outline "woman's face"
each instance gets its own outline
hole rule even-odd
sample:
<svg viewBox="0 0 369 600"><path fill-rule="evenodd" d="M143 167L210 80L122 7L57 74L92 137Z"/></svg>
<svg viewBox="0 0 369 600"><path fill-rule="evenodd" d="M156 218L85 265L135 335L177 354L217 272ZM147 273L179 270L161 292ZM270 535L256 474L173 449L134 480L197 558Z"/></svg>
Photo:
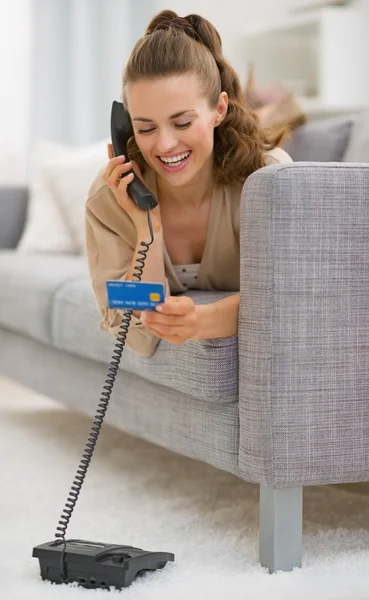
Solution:
<svg viewBox="0 0 369 600"><path fill-rule="evenodd" d="M228 98L225 92L220 93L218 105L211 109L201 90L197 76L188 74L152 80L142 80L128 85L126 90L128 108L132 121L136 141L145 160L159 175L174 186L181 186L188 183L212 162L214 135L214 129L223 119L227 112Z"/></svg>

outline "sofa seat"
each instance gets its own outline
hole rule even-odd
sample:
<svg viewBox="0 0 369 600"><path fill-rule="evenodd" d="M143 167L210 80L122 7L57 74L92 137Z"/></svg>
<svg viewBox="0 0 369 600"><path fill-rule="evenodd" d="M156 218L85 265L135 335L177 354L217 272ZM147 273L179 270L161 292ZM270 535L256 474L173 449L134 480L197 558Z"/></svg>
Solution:
<svg viewBox="0 0 369 600"><path fill-rule="evenodd" d="M125 347L119 367L123 371L136 374L151 382L165 386L194 397L200 400L225 403L238 401L238 350L237 335L232 337L187 342L182 345L174 345L164 340L160 341L155 353L149 358L140 356ZM90 279L86 277L67 282L56 291L52 321L54 345L63 350L87 358L105 363L108 368L116 342L112 335L102 331L99 327L101 319L93 292ZM191 290L186 294L193 298L196 303L209 303L228 296L230 292L208 292Z"/></svg>
<svg viewBox="0 0 369 600"><path fill-rule="evenodd" d="M102 331L99 326L101 319L90 281L86 259L76 255L34 254L29 255L3 249L0 253L0 326L28 336L36 340L82 357L105 363L108 368L116 342L112 335ZM191 341L181 345L174 345L162 340L153 356L149 358L142 357L125 348L119 368L126 372L131 372L153 382L166 386L202 400L225 403L238 401L238 352L237 335L227 338ZM191 290L187 293L198 303L209 303L225 297L234 292L208 292Z"/></svg>
<svg viewBox="0 0 369 600"><path fill-rule="evenodd" d="M1 249L0 254L0 325L9 330L23 334L49 345L53 343L52 330L52 318L54 297L59 288L67 282L77 278L88 276L87 264L84 258L76 255L60 255L52 253L44 254L25 254L11 250Z"/></svg>

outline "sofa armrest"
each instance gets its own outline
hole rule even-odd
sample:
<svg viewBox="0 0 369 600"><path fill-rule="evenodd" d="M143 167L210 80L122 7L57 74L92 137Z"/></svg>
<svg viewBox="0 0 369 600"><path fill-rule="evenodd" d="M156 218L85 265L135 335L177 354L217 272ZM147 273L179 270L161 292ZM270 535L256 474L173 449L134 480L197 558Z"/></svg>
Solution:
<svg viewBox="0 0 369 600"><path fill-rule="evenodd" d="M24 227L26 218L29 194L27 186L0 186L0 248L15 248L20 240Z"/></svg>
<svg viewBox="0 0 369 600"><path fill-rule="evenodd" d="M369 475L369 164L307 163L268 166L253 174L245 184L241 197L240 242L241 293L239 320L239 348L240 474L244 479L278 488L283 487L358 481L368 481Z"/></svg>

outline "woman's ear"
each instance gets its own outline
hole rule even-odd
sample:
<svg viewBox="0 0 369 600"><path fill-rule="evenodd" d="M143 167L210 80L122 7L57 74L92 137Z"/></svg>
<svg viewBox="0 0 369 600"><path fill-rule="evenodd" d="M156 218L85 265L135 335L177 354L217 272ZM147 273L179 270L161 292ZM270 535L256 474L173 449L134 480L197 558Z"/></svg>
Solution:
<svg viewBox="0 0 369 600"><path fill-rule="evenodd" d="M215 127L219 126L225 117L227 113L228 107L228 94L224 91L220 93L217 106L216 108Z"/></svg>

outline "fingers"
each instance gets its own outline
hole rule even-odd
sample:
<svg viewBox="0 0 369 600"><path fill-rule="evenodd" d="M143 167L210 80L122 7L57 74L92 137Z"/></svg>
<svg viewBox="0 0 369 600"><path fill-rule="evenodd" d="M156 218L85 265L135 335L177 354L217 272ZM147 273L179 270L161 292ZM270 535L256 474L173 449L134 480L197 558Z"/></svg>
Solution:
<svg viewBox="0 0 369 600"><path fill-rule="evenodd" d="M185 326L185 323L181 323L177 316L181 315L166 315L158 313L155 311L145 311L141 313L141 320L145 325L147 324L151 326L159 326L165 328L169 328L173 327L180 328Z"/></svg>
<svg viewBox="0 0 369 600"><path fill-rule="evenodd" d="M186 340L186 336L180 335L171 335L167 333L164 333L160 330L155 329L150 327L150 331L155 335L160 338L173 344L184 344Z"/></svg>
<svg viewBox="0 0 369 600"><path fill-rule="evenodd" d="M130 173L127 175L117 179L115 184L113 184L113 187L116 187L117 190L122 190L127 188L128 184L132 182L135 176L134 173Z"/></svg>
<svg viewBox="0 0 369 600"><path fill-rule="evenodd" d="M130 162L125 163L125 161L123 164L119 164L119 165L115 167L110 176L108 179L108 184L110 180L112 185L119 184L121 181L122 177L126 174L131 170L132 170L132 163ZM129 175L124 179L128 180Z"/></svg>
<svg viewBox="0 0 369 600"><path fill-rule="evenodd" d="M115 188L119 184L121 179L123 175L132 169L132 162L125 162L125 156L114 157L114 158L110 160L104 173L103 178L109 186ZM133 178L128 176L125 185L127 185Z"/></svg>
<svg viewBox="0 0 369 600"><path fill-rule="evenodd" d="M182 297L168 296L163 304L161 304L155 309L160 313L167 315L185 315L195 310L195 304L190 297Z"/></svg>
<svg viewBox="0 0 369 600"><path fill-rule="evenodd" d="M166 298L165 303L157 306L155 309L162 308L161 314L157 310L151 311L143 311L140 318L145 327L159 337L173 343L183 343L188 339L196 339L195 337L198 326L198 317L195 309L196 306L191 298L187 297L176 297L170 296ZM168 311L176 311L171 313Z"/></svg>
<svg viewBox="0 0 369 600"><path fill-rule="evenodd" d="M147 329L157 336L163 339L170 341L169 338L175 339L177 340L181 339L184 341L187 337L187 329L182 326L173 326L165 324L159 323L151 323L146 319L142 320L142 315L141 319L146 329Z"/></svg>
<svg viewBox="0 0 369 600"><path fill-rule="evenodd" d="M191 298L176 298L168 297L164 303L158 306L166 310L158 312L157 309L153 311L143 311L141 314L141 321L150 328L156 327L169 334L174 333L180 334L183 330L183 329L193 325L196 320L195 305ZM169 298L175 301L167 303ZM177 299L181 302L176 302Z"/></svg>
<svg viewBox="0 0 369 600"><path fill-rule="evenodd" d="M134 161L125 163L126 157L122 155L115 157L113 147L111 143L107 143L109 162L103 176L104 180L112 187L118 187L124 174L131 169L133 170L134 174L138 176L142 180L143 178L138 164ZM127 176L127 180L124 183L124 187L133 180L134 176ZM122 165L123 162L125 166Z"/></svg>
<svg viewBox="0 0 369 600"><path fill-rule="evenodd" d="M157 331L153 329L151 329L152 333L158 337L164 340L173 344L179 345L180 344L184 344L187 338L182 336L176 335L163 334L159 331Z"/></svg>

